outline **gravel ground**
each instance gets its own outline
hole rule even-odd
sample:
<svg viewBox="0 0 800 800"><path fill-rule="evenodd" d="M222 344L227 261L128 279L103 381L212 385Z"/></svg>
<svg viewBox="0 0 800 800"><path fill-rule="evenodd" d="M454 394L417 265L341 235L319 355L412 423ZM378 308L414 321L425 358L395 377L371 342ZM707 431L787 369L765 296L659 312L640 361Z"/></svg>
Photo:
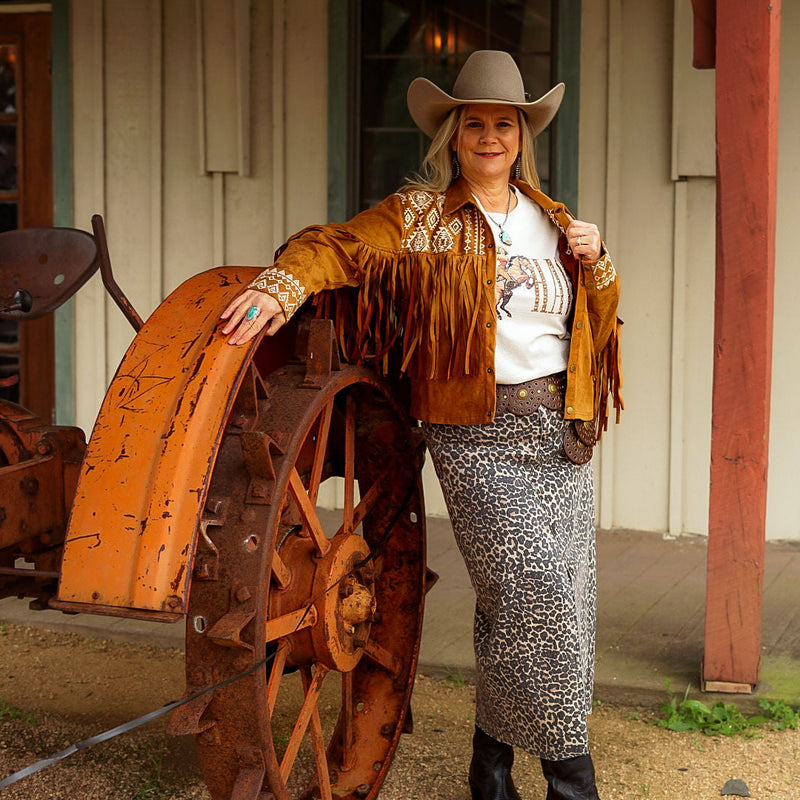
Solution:
<svg viewBox="0 0 800 800"><path fill-rule="evenodd" d="M0 624L0 776L4 776L69 745L152 710L181 695L183 687L182 653ZM589 722L602 800L662 799L701 800L717 798L728 779L742 779L755 800L800 800L800 733L771 731L750 739L672 733L652 725L657 708L598 704ZM1 792L3 800L208 800L190 739L167 737L163 719L76 755ZM403 737L380 800L469 800L465 779L473 724L473 689L456 676L446 679L418 675L413 703L415 734ZM520 752L513 772L523 800L541 800L546 792L537 760Z"/></svg>

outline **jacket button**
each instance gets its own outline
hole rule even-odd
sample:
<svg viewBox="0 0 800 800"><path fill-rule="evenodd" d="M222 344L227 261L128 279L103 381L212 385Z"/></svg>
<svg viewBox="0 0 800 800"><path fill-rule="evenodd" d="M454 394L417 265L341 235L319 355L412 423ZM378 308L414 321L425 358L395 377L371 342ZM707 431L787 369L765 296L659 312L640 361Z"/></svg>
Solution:
<svg viewBox="0 0 800 800"><path fill-rule="evenodd" d="M494 244L493 242L489 242L487 246L490 250L494 248Z"/></svg>
<svg viewBox="0 0 800 800"><path fill-rule="evenodd" d="M494 368L490 367L486 369L488 374L492 374L493 373L493 369Z"/></svg>
<svg viewBox="0 0 800 800"><path fill-rule="evenodd" d="M569 367L569 371L570 373L574 373L576 370L576 366L575 364L571 364Z"/></svg>
<svg viewBox="0 0 800 800"><path fill-rule="evenodd" d="M491 286L493 282L492 279L487 279L486 284L487 282L487 285Z"/></svg>
<svg viewBox="0 0 800 800"><path fill-rule="evenodd" d="M577 330L581 330L583 326L583 322L579 320L575 324L575 326Z"/></svg>
<svg viewBox="0 0 800 800"><path fill-rule="evenodd" d="M492 327L492 323L490 322L486 322L486 326L487 328L491 328Z"/></svg>
<svg viewBox="0 0 800 800"><path fill-rule="evenodd" d="M571 414L574 412L574 408L572 406L568 406L566 409L567 414Z"/></svg>
<svg viewBox="0 0 800 800"><path fill-rule="evenodd" d="M586 284L586 288L589 289L593 289L594 287L594 283L592 282L587 282Z"/></svg>

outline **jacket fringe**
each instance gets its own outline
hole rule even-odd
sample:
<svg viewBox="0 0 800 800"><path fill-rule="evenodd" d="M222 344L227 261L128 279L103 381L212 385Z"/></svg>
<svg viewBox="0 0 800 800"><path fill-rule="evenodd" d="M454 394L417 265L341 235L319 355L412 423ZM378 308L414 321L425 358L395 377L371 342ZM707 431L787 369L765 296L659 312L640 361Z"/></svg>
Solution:
<svg viewBox="0 0 800 800"><path fill-rule="evenodd" d="M352 364L373 363L383 375L396 371L424 379L445 379L472 374L479 362L479 338L476 334L483 288L480 272L483 257L478 255L431 254L410 252L399 257L394 253L385 253L362 244L358 249L356 269L361 278L360 285L347 291L339 289L321 292L315 299L316 315L333 319L342 357ZM465 279L465 273L472 271L472 280ZM467 288L470 284L476 288L472 292Z"/></svg>
<svg viewBox="0 0 800 800"><path fill-rule="evenodd" d="M595 406L597 410L597 438L599 442L603 431L607 430L609 415L609 398L615 411L615 423L619 423L621 413L624 409L624 401L622 394L623 383L621 365L620 337L623 321L617 318L614 328L603 351L597 356L597 374Z"/></svg>

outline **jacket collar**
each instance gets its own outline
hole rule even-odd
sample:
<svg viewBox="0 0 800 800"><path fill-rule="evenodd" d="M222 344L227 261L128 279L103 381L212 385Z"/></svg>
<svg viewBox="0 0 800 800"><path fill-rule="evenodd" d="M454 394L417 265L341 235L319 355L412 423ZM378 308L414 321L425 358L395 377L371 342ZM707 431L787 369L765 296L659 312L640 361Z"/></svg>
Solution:
<svg viewBox="0 0 800 800"><path fill-rule="evenodd" d="M572 217L564 205L553 200L541 191L534 188L529 184L520 180L512 180L512 184L526 196L538 204L542 209L555 217L564 229L568 226ZM443 213L448 216L454 214L467 204L475 205L475 201L467 181L461 175L446 191Z"/></svg>

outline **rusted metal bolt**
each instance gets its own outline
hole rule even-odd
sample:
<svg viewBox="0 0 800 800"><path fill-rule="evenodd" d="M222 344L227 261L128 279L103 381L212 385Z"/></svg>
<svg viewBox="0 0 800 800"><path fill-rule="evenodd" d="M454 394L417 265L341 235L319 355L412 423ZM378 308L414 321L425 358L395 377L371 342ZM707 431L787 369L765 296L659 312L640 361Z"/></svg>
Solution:
<svg viewBox="0 0 800 800"><path fill-rule="evenodd" d="M37 443L36 448L38 453L43 456L50 455L54 450L53 442L46 438L43 438Z"/></svg>
<svg viewBox="0 0 800 800"><path fill-rule="evenodd" d="M210 514L215 516L218 515L225 505L225 499L217 497L209 497L206 501L204 510Z"/></svg>
<svg viewBox="0 0 800 800"><path fill-rule="evenodd" d="M99 592L95 591L93 592L92 593L92 599L96 601L97 600L99 600L100 596Z"/></svg>
<svg viewBox="0 0 800 800"><path fill-rule="evenodd" d="M251 485L251 495L256 498L262 499L267 497L267 488L262 482L258 481L253 481Z"/></svg>
<svg viewBox="0 0 800 800"><path fill-rule="evenodd" d="M243 672L252 666L252 660L246 656L242 655L236 658L233 663L234 669L238 672Z"/></svg>
<svg viewBox="0 0 800 800"><path fill-rule="evenodd" d="M240 603L244 603L252 597L250 590L245 586L241 586L236 590L235 594L236 600Z"/></svg>
<svg viewBox="0 0 800 800"><path fill-rule="evenodd" d="M391 738L392 734L393 734L394 730L393 726L389 724L384 724L381 728L380 732L383 737L387 738Z"/></svg>
<svg viewBox="0 0 800 800"><path fill-rule="evenodd" d="M182 604L181 598L174 595L167 597L166 603L168 607L174 609L180 607Z"/></svg>
<svg viewBox="0 0 800 800"><path fill-rule="evenodd" d="M20 487L25 495L32 496L38 493L39 487L39 482L36 478L28 477L21 481Z"/></svg>
<svg viewBox="0 0 800 800"><path fill-rule="evenodd" d="M382 767L382 763L381 761L378 761L374 762L373 767L372 767L375 772L379 772Z"/></svg>
<svg viewBox="0 0 800 800"><path fill-rule="evenodd" d="M198 557L195 563L193 573L195 578L202 580L210 578L211 573L210 564L204 560L203 560Z"/></svg>
<svg viewBox="0 0 800 800"><path fill-rule="evenodd" d="M360 798L366 798L370 791L371 786L367 784L363 784L356 787L355 792L356 796Z"/></svg>

